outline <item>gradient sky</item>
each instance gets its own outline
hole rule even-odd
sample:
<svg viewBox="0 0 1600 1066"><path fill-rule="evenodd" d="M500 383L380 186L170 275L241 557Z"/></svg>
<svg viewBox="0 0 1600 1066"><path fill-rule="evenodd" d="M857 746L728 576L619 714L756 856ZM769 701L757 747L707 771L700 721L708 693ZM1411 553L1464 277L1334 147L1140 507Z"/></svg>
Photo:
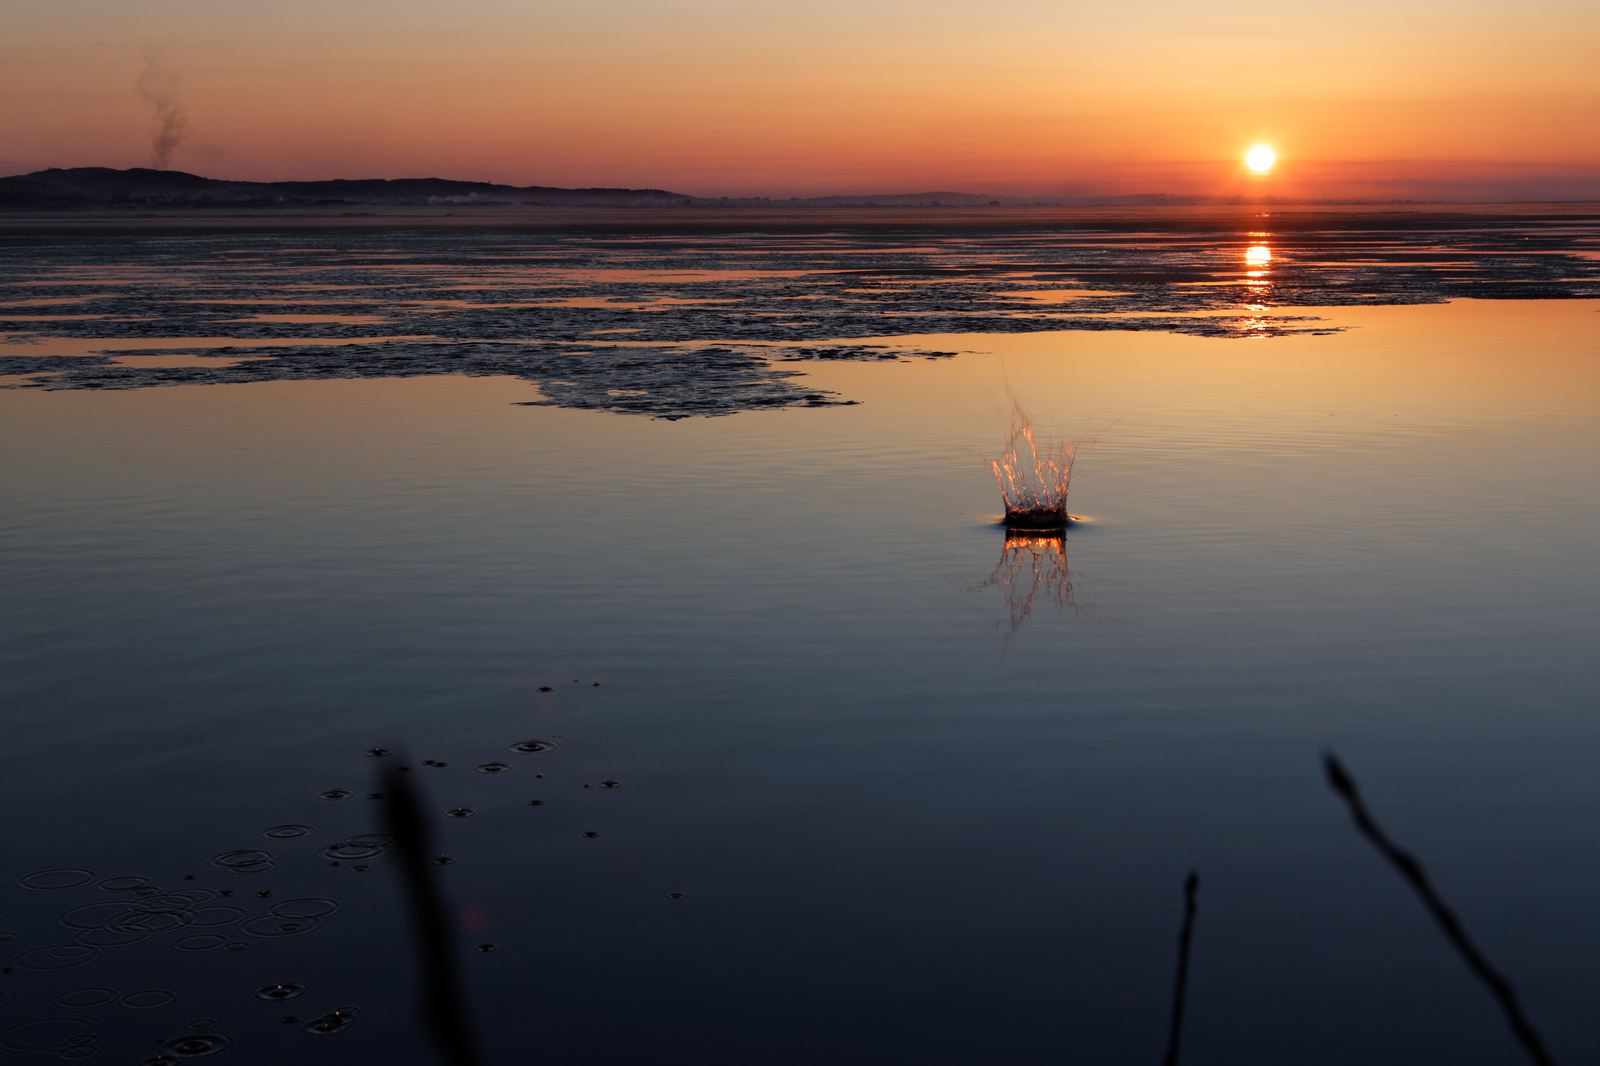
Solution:
<svg viewBox="0 0 1600 1066"><path fill-rule="evenodd" d="M433 176L538 185L659 187L703 195L806 195L946 189L990 193L1251 193L1312 197L1600 198L1600 4L1592 0L1314 0L1310 2L997 0L981 5L934 0L656 0L461 0L448 4L395 0L7 0L0 10L0 174L58 166L151 166L158 99L179 109L185 134L171 155L172 168L234 179ZM1281 162L1266 180L1246 175L1241 156L1254 143L1272 144Z"/></svg>

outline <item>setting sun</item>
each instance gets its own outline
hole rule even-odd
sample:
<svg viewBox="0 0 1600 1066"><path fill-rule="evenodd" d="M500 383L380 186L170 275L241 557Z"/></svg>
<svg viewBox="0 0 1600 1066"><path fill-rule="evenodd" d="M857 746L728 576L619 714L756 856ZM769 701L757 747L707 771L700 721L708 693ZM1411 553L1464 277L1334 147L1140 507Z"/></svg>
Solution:
<svg viewBox="0 0 1600 1066"><path fill-rule="evenodd" d="M1275 153L1271 148L1264 146L1258 146L1253 148L1247 153L1246 162L1250 169L1258 173L1264 173L1270 170L1275 162Z"/></svg>

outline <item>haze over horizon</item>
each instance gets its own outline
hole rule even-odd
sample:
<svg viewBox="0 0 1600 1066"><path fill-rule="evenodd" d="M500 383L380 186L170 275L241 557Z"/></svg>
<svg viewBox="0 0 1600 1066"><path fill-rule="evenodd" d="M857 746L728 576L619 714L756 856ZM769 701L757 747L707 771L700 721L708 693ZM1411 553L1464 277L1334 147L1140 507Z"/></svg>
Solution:
<svg viewBox="0 0 1600 1066"><path fill-rule="evenodd" d="M11 175L58 166L160 167L243 181L427 176L524 186L660 188L702 196L809 196L942 190L1018 196L1165 194L1302 198L1503 200L1600 198L1600 7L1564 0L1524 4L1317 2L1288 11L1253 0L1202 8L1158 0L1107 8L1011 0L979 10L945 1L741 5L724 0L521 4L476 0L444 9L405 0L319 5L293 0L267 8L231 0L83 0L68 5L16 0L0 20L0 169ZM1249 174L1242 156L1255 143L1274 146L1280 163L1266 177Z"/></svg>

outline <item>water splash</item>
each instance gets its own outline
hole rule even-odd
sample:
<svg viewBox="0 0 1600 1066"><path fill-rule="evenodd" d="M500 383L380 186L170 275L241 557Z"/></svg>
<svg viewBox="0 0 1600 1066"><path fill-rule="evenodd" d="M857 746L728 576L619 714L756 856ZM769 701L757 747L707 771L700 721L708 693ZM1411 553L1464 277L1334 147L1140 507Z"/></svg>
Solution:
<svg viewBox="0 0 1600 1066"><path fill-rule="evenodd" d="M985 457L994 472L1004 502L1007 525L1023 528L1046 528L1066 525L1070 518L1066 509L1077 449L1082 442L1075 440L1058 442L1041 447L1035 437L1030 418L1019 405L1013 411L1010 437L1000 458Z"/></svg>

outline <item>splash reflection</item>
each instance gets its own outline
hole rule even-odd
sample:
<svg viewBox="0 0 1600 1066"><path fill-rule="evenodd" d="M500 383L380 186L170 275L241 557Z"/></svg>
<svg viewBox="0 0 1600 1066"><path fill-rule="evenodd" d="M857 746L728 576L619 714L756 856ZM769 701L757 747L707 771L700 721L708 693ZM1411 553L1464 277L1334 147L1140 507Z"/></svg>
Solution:
<svg viewBox="0 0 1600 1066"><path fill-rule="evenodd" d="M1094 605L1078 602L1072 582L1075 577L1068 564L1065 532L1061 529L1010 529L1006 530L1005 543L1000 560L989 578L978 586L978 590L994 588L1000 590L1009 614L996 626L1008 636L1017 634L1032 615L1036 605L1049 606L1081 618L1092 617Z"/></svg>

